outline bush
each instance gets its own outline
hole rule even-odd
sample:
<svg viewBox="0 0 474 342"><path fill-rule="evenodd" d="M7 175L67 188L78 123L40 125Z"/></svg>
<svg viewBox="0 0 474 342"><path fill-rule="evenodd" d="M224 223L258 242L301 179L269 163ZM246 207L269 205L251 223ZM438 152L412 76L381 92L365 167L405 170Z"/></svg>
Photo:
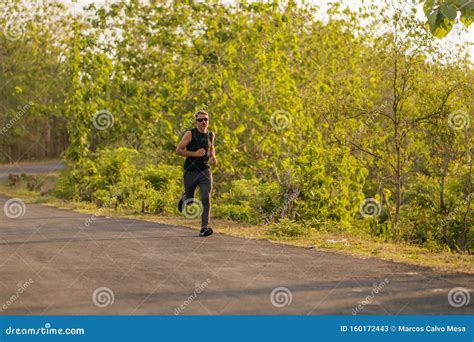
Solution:
<svg viewBox="0 0 474 342"><path fill-rule="evenodd" d="M172 188L182 187L182 172L181 167L163 164L158 165L150 165L143 171L143 175L144 179L150 183L154 189L159 191L166 190Z"/></svg>
<svg viewBox="0 0 474 342"><path fill-rule="evenodd" d="M294 205L294 217L296 221L301 222L309 221L326 226L331 223L344 228L350 228L358 212L359 206L364 199L363 188L367 171L359 166L356 159L350 155L349 150L341 147L334 147L329 150L319 145L317 139L310 145L306 146L297 158L284 160L283 167L291 171L291 183L293 188L299 189L300 193Z"/></svg>
<svg viewBox="0 0 474 342"><path fill-rule="evenodd" d="M137 177L137 167L140 163L140 156L137 150L125 148L118 148L112 150L106 149L99 152L97 158L95 159L97 171L97 173L91 176L90 180L93 187L100 189L110 188L119 183L126 183L132 179Z"/></svg>
<svg viewBox="0 0 474 342"><path fill-rule="evenodd" d="M146 200L149 205L149 211L157 213L161 212L172 213L177 213L176 203L179 201L183 190L182 177L182 172L181 167L163 164L158 165L148 166L143 172L143 177L145 181L149 183L153 191L149 192Z"/></svg>
<svg viewBox="0 0 474 342"><path fill-rule="evenodd" d="M91 177L97 174L97 171L95 161L90 159L83 159L80 164L67 163L66 168L62 171L54 188L51 192L54 196L67 200L77 201L84 200L90 201L93 191L91 188Z"/></svg>
<svg viewBox="0 0 474 342"><path fill-rule="evenodd" d="M284 217L280 222L270 225L267 231L267 235L274 236L280 238L288 237L293 238L310 235L311 229L299 223L290 220Z"/></svg>
<svg viewBox="0 0 474 342"><path fill-rule="evenodd" d="M404 198L404 202L400 209L399 231L397 233L397 237L411 243L422 244L431 249L438 250L442 245L446 245L450 249L461 249L463 242L469 249L468 241L470 240L469 233L469 229L464 227L464 214L468 211L467 207L468 199L467 193L463 191L466 187L463 183L467 177L446 177L444 191L444 210L442 210L440 200L440 189L436 178L421 174L417 174L412 186L406 192ZM472 209L467 217L467 223L472 222ZM463 231L466 232L465 238L461 235Z"/></svg>
<svg viewBox="0 0 474 342"><path fill-rule="evenodd" d="M59 176L56 184L54 188L51 192L52 195L58 198L66 200L73 200L75 194L79 192L78 188L79 184L73 182L74 177L72 170L66 169L61 172Z"/></svg>
<svg viewBox="0 0 474 342"><path fill-rule="evenodd" d="M259 221L258 217L254 209L247 203L235 204L218 204L213 207L213 212L215 216L220 218L227 219L239 222L258 223Z"/></svg>
<svg viewBox="0 0 474 342"><path fill-rule="evenodd" d="M263 222L265 217L271 214L275 209L279 207L281 202L280 187L278 183L274 182L265 182L255 179L241 179L232 181L224 190L220 197L215 201L213 207L215 208L214 212L216 216L223 218L241 222L256 223Z"/></svg>

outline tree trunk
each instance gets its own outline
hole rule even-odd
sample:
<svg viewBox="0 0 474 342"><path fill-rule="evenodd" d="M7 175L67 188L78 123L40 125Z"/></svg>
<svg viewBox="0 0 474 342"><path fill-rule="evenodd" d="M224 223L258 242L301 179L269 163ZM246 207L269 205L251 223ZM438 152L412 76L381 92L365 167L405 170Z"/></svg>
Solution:
<svg viewBox="0 0 474 342"><path fill-rule="evenodd" d="M45 122L44 139L44 143L45 147L44 156L46 158L50 155L51 137L51 125L50 127L47 117Z"/></svg>
<svg viewBox="0 0 474 342"><path fill-rule="evenodd" d="M448 243L447 235L448 223L446 219L447 215L447 210L444 197L445 181L447 173L448 157L449 159L446 146L444 147L443 156L443 162L441 178L440 185L440 191L439 195L440 203L440 212L443 218L442 221L442 228L441 226L442 234L442 240L444 244Z"/></svg>
<svg viewBox="0 0 474 342"><path fill-rule="evenodd" d="M459 238L459 246L462 252L468 251L469 253L468 247L469 243L467 238L468 224L468 215L470 211L470 208L473 190L472 181L472 164L473 150L468 147L467 156L469 159L469 171L468 184L469 182L468 188L469 192L466 198L468 202L467 203L467 208L463 218L463 221Z"/></svg>

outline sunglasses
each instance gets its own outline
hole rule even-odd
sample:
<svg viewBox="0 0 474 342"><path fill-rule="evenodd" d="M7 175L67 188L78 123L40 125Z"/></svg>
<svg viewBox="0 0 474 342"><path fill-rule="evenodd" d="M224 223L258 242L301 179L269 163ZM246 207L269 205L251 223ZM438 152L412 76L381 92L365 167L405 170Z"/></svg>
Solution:
<svg viewBox="0 0 474 342"><path fill-rule="evenodd" d="M195 120L198 122L202 122L205 121L206 122L210 119L206 118L199 118Z"/></svg>

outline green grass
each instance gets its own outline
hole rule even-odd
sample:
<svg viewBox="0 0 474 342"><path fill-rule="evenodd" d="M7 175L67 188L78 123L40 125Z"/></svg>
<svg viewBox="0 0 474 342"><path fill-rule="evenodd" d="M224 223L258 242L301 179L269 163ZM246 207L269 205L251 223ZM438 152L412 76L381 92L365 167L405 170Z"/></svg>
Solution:
<svg viewBox="0 0 474 342"><path fill-rule="evenodd" d="M255 225L243 224L221 219L212 219L212 225L216 232L232 236L245 238L267 240L278 243L287 244L304 248L312 248L331 251L364 258L375 258L429 267L442 272L464 272L474 274L473 260L474 256L470 255L453 253L445 251L434 251L430 249L401 242L394 243L382 241L363 234L357 235L346 231L330 232L318 231L314 230L307 234L296 234L292 237L287 237L276 234L271 234L271 229L266 225ZM0 192L8 196L21 198L27 203L41 204L64 209L68 209L83 213L92 214L97 212L98 207L92 203L80 202L69 202L49 196L41 196L38 191L31 192L23 187L15 188L9 186L5 183L0 183ZM122 209L117 211L112 208L102 208L100 214L115 217L133 218L147 221L188 227L198 229L200 223L199 219L187 219L181 216L165 215L143 214ZM54 182L56 175L51 173L45 177L47 182Z"/></svg>

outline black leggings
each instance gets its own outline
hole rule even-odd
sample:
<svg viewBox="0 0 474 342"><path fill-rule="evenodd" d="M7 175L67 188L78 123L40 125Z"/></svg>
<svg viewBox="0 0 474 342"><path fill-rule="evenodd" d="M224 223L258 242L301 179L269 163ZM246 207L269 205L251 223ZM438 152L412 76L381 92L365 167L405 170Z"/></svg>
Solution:
<svg viewBox="0 0 474 342"><path fill-rule="evenodd" d="M210 212L210 194L212 190L213 182L212 173L210 169L206 169L202 171L185 171L184 176L184 180L185 192L186 200L194 197L195 190L197 186L199 186L201 199L203 210L201 218L201 226L208 226L209 222Z"/></svg>

